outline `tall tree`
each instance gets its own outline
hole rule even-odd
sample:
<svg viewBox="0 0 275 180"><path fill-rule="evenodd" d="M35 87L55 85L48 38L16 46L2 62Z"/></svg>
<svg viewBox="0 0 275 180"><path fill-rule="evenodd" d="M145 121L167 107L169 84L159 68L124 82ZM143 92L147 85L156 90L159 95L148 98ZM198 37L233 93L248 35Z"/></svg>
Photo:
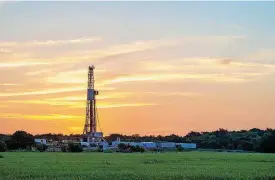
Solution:
<svg viewBox="0 0 275 180"><path fill-rule="evenodd" d="M8 150L9 149L23 149L30 148L34 143L34 136L24 131L16 131L11 137L11 139L7 141Z"/></svg>

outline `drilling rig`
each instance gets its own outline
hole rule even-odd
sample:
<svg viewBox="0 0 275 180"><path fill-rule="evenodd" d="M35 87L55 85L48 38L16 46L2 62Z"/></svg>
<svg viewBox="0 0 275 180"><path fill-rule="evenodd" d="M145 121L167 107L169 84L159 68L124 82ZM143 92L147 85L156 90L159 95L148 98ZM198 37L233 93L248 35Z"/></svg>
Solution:
<svg viewBox="0 0 275 180"><path fill-rule="evenodd" d="M94 71L95 67L93 66L89 66L88 71L88 82L87 95L86 114L86 119L83 132L83 141L86 142L95 144L99 145L99 143L105 141L103 138L103 133L97 131L97 123L99 123L98 119L96 103L96 99L95 96L98 95L98 91L94 89L94 85L95 81L94 76Z"/></svg>

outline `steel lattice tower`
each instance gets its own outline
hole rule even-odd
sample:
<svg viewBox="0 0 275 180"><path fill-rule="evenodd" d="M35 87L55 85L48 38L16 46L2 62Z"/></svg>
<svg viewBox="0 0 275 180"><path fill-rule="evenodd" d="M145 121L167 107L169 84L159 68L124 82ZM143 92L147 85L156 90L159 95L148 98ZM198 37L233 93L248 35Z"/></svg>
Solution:
<svg viewBox="0 0 275 180"><path fill-rule="evenodd" d="M89 66L88 73L88 79L87 96L86 115L86 119L84 127L83 134L86 138L87 136L87 141L92 142L100 141L103 136L102 132L97 132L97 116L96 101L95 96L98 95L98 90L97 92L94 88L94 81L95 83L94 76L94 66Z"/></svg>

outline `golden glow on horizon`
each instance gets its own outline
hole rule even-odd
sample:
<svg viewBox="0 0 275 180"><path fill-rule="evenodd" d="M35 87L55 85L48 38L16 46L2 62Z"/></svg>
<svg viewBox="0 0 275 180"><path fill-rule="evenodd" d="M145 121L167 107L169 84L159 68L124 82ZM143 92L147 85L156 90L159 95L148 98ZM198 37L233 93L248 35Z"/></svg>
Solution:
<svg viewBox="0 0 275 180"><path fill-rule="evenodd" d="M267 62L257 62L246 60L249 55L236 58L203 56L199 57L162 57L164 50L169 56L174 53L169 51L174 47L186 47L190 44L202 43L205 48L212 46L217 48L226 44L235 42L246 37L230 36L211 36L209 37L185 37L142 41L120 44L106 44L91 50L90 45L98 43L104 43L104 38L73 38L66 40L53 40L18 42L0 42L0 76L0 98L1 104L0 123L4 126L0 127L0 131L11 132L20 127L36 132L37 121L45 128L39 130L45 132L81 133L85 117L87 77L87 67L91 64L95 64L95 87L100 93L97 99L100 116L105 134L112 133L138 133L151 132L155 134L166 132L184 133L190 130L208 128L216 128L224 124L218 118L224 119L226 126L231 127L238 127L238 120L230 121L236 117L254 119L259 116L259 111L250 116L246 107L252 107L256 109L253 104L261 103L256 96L260 96L268 102L260 107L271 107L275 102L270 97L272 93L262 93L274 87L266 80L275 74L275 65ZM83 46L83 50L68 50L71 44L75 46ZM258 83L266 84L262 89L258 87ZM268 119L266 125L272 124ZM249 123L245 122L242 128ZM23 123L28 122L28 126Z"/></svg>

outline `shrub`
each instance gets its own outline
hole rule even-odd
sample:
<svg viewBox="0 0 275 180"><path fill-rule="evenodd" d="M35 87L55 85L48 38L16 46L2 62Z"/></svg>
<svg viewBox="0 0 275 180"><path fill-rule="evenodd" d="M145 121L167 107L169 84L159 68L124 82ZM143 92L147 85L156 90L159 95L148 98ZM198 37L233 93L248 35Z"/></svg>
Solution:
<svg viewBox="0 0 275 180"><path fill-rule="evenodd" d="M17 144L14 140L8 140L6 141L7 149L10 150L14 150L19 149L19 148Z"/></svg>
<svg viewBox="0 0 275 180"><path fill-rule="evenodd" d="M143 147L137 146L136 147L136 151L134 152L145 152L145 149Z"/></svg>
<svg viewBox="0 0 275 180"><path fill-rule="evenodd" d="M144 151L145 153L145 149L141 147L140 146L139 152L143 153Z"/></svg>
<svg viewBox="0 0 275 180"><path fill-rule="evenodd" d="M185 149L180 146L178 146L177 149L178 152L180 152L184 150Z"/></svg>
<svg viewBox="0 0 275 180"><path fill-rule="evenodd" d="M115 152L111 149L107 149L102 151L105 153L111 153Z"/></svg>
<svg viewBox="0 0 275 180"><path fill-rule="evenodd" d="M6 143L5 143L1 141L0 142L0 152L4 152L7 151L7 147Z"/></svg>
<svg viewBox="0 0 275 180"><path fill-rule="evenodd" d="M61 151L63 152L67 152L67 146L63 145L62 147L61 145Z"/></svg>
<svg viewBox="0 0 275 180"><path fill-rule="evenodd" d="M138 152L139 148L139 146L130 146L131 153L132 152Z"/></svg>
<svg viewBox="0 0 275 180"><path fill-rule="evenodd" d="M137 145L137 146L126 145L121 143L122 144L118 144L118 148L120 152L130 153L131 152L145 152L145 149L144 148Z"/></svg>
<svg viewBox="0 0 275 180"><path fill-rule="evenodd" d="M119 146L118 147L120 151L122 151L126 150L127 147L128 146L122 143L121 143L117 145Z"/></svg>
<svg viewBox="0 0 275 180"><path fill-rule="evenodd" d="M98 147L97 152L103 152L103 148L99 148Z"/></svg>
<svg viewBox="0 0 275 180"><path fill-rule="evenodd" d="M40 150L38 151L42 152L46 151L47 147L48 149L47 145L43 144L38 144L36 148L38 149L36 150Z"/></svg>
<svg viewBox="0 0 275 180"><path fill-rule="evenodd" d="M83 152L83 149L81 145L79 144L70 143L68 146L68 151L71 152Z"/></svg>
<svg viewBox="0 0 275 180"><path fill-rule="evenodd" d="M272 132L272 133L264 137L263 140L260 145L260 151L266 153L275 153L275 131Z"/></svg>
<svg viewBox="0 0 275 180"><path fill-rule="evenodd" d="M158 152L159 151L158 148L152 148L151 151L154 152Z"/></svg>
<svg viewBox="0 0 275 180"><path fill-rule="evenodd" d="M138 146L130 146L131 153L132 152L143 152L146 150L144 148L137 145Z"/></svg>

